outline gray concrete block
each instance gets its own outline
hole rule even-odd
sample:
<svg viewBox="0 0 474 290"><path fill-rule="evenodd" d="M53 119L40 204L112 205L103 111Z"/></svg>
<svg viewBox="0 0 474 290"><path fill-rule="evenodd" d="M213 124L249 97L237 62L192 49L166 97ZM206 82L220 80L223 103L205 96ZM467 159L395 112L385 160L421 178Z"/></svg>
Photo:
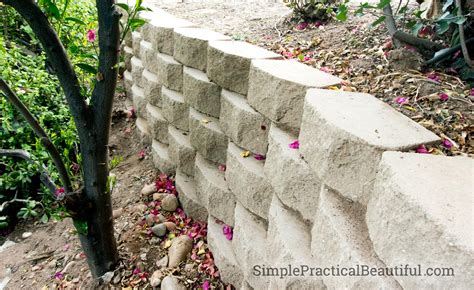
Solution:
<svg viewBox="0 0 474 290"><path fill-rule="evenodd" d="M156 75L145 69L144 68L142 75L144 93L147 100L151 105L162 108L161 93L161 87L162 87L158 80L158 78Z"/></svg>
<svg viewBox="0 0 474 290"><path fill-rule="evenodd" d="M218 118L220 114L221 98L221 88L216 84L210 81L205 73L195 69L187 67L184 67L183 74L183 93L186 103L198 111L205 114Z"/></svg>
<svg viewBox="0 0 474 290"><path fill-rule="evenodd" d="M225 174L228 186L235 196L238 201L242 203L242 205L266 221L271 200L273 194L273 190L264 174L264 162L257 160L251 156L245 158L240 155L244 150L240 148L230 141L227 152L227 168Z"/></svg>
<svg viewBox="0 0 474 290"><path fill-rule="evenodd" d="M132 41L133 55L137 57L141 56L140 55L140 43L142 39L141 35L138 31L134 31L133 33L132 31Z"/></svg>
<svg viewBox="0 0 474 290"><path fill-rule="evenodd" d="M170 159L177 165L177 169L181 172L188 176L194 176L194 164L196 152L194 148L191 146L189 134L174 127L175 126L168 126L169 151Z"/></svg>
<svg viewBox="0 0 474 290"><path fill-rule="evenodd" d="M132 70L131 70L133 78L135 84L140 87L143 88L142 75L144 68L142 61L138 58L134 56L131 60L131 64Z"/></svg>
<svg viewBox="0 0 474 290"><path fill-rule="evenodd" d="M159 52L168 54L169 55L173 55L174 46L173 37L173 32L175 28L186 27L191 27L195 25L188 21L170 16L158 17L150 21L151 28L150 29L150 41L152 42L154 49L158 50Z"/></svg>
<svg viewBox="0 0 474 290"><path fill-rule="evenodd" d="M131 71L132 67L131 66L131 60L133 56L133 48L128 46L124 46L123 49L123 53L125 66L126 70Z"/></svg>
<svg viewBox="0 0 474 290"><path fill-rule="evenodd" d="M447 277L420 276L416 277L396 277L404 289L466 289L471 288L474 277L474 226L473 222L474 204L473 192L474 188L474 160L466 157L451 157L399 152L384 152L376 178L373 194L367 206L366 220L371 239L378 256L388 265L409 264L413 266L421 265L423 269L441 267L453 268L455 276Z"/></svg>
<svg viewBox="0 0 474 290"><path fill-rule="evenodd" d="M207 222L208 218L208 212L205 206L201 203L196 194L196 185L192 177L187 176L178 170L176 173L176 188L178 192L178 197L181 205L187 216L193 218L194 220Z"/></svg>
<svg viewBox="0 0 474 290"><path fill-rule="evenodd" d="M136 128L136 133L141 145L145 145L146 146L150 145L152 140L149 133L147 120L142 118L138 117L135 122Z"/></svg>
<svg viewBox="0 0 474 290"><path fill-rule="evenodd" d="M234 213L236 202L234 195L230 191L226 182L224 172L222 172L218 169L218 165L205 159L199 154L197 154L195 162L195 171L194 169L197 193L200 198L215 217L229 225L234 226Z"/></svg>
<svg viewBox="0 0 474 290"><path fill-rule="evenodd" d="M277 123L279 127L296 135L298 135L300 127L304 101L307 89L313 87L318 88L322 88L337 84L343 80L320 71L314 68L294 60L253 60L250 70L249 81L249 90L247 98L250 105L272 121Z"/></svg>
<svg viewBox="0 0 474 290"><path fill-rule="evenodd" d="M186 131L188 131L189 121L189 109L188 105L184 101L184 99L181 93L171 90L164 86L162 88L162 99L163 115L167 121L179 129Z"/></svg>
<svg viewBox="0 0 474 290"><path fill-rule="evenodd" d="M173 175L176 171L176 164L173 163L169 156L169 150L168 145L159 142L153 139L152 144L152 150L153 162L155 166L155 168L159 170L159 171L168 175Z"/></svg>
<svg viewBox="0 0 474 290"><path fill-rule="evenodd" d="M212 117L203 115L190 107L189 120L190 142L195 149L205 158L214 162L225 164L227 151L228 139L224 133L220 129L218 120Z"/></svg>
<svg viewBox="0 0 474 290"><path fill-rule="evenodd" d="M268 143L268 132L270 125L269 120L249 106L244 96L239 95L235 93L226 90L222 90L221 99L221 103L220 122L222 130L230 139L238 145L255 153L262 154L266 154Z"/></svg>
<svg viewBox="0 0 474 290"><path fill-rule="evenodd" d="M207 56L208 42L218 40L231 40L231 38L222 34L207 29L199 28L176 28L174 31L174 55L175 59L187 66L205 71L207 67Z"/></svg>
<svg viewBox="0 0 474 290"><path fill-rule="evenodd" d="M131 90L133 86L133 77L131 73L131 71L125 70L123 76L124 87L128 98L131 100L133 99L132 90Z"/></svg>
<svg viewBox="0 0 474 290"><path fill-rule="evenodd" d="M152 64L155 61L156 53L152 46L150 42L143 40L140 43L140 59L142 60L144 68L148 70L153 67Z"/></svg>
<svg viewBox="0 0 474 290"><path fill-rule="evenodd" d="M137 116L142 118L147 119L147 112L146 108L147 104L146 98L145 98L143 89L138 86L135 83L132 87L131 92L132 90L133 105L136 111L137 115Z"/></svg>
<svg viewBox="0 0 474 290"><path fill-rule="evenodd" d="M207 74L209 78L223 88L245 95L247 94L248 88L250 65L252 59L276 59L281 58L281 56L272 52L245 42L237 41L210 41L208 47L207 58Z"/></svg>
<svg viewBox="0 0 474 290"><path fill-rule="evenodd" d="M300 133L300 150L308 164L325 183L348 198L366 205L372 189L376 171L383 151L389 151L408 150L417 147L421 144L431 144L439 141L439 137L394 109L380 100L368 94L341 92L326 90L310 89L306 97L302 125Z"/></svg>
<svg viewBox="0 0 474 290"><path fill-rule="evenodd" d="M157 75L159 83L163 85L172 90L175 90L180 92L182 91L183 77L183 67L181 64L174 60L174 58L168 55L160 53L157 53L154 61L150 64L150 68L149 70Z"/></svg>
<svg viewBox="0 0 474 290"><path fill-rule="evenodd" d="M269 145L264 167L264 173L272 186L274 191L285 206L289 207L300 213L303 218L308 221L313 222L314 216L314 211L317 207L322 183L314 173L307 163L299 156L299 151L294 149L289 148L289 145L295 141L296 137L289 134L281 130L274 124L272 124L269 133Z"/></svg>
<svg viewBox="0 0 474 290"><path fill-rule="evenodd" d="M146 105L147 114L147 118L149 129L150 134L153 139L165 144L168 144L168 124L167 120L163 116L161 109L150 104Z"/></svg>

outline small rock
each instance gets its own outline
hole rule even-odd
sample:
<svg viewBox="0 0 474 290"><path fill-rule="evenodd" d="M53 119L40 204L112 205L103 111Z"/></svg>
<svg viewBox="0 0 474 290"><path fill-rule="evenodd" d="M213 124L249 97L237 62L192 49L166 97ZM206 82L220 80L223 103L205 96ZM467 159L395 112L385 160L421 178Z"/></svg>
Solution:
<svg viewBox="0 0 474 290"><path fill-rule="evenodd" d="M164 197L161 203L161 208L166 211L170 212L174 212L177 209L178 205L178 201L175 195L171 194L169 194L165 197Z"/></svg>
<svg viewBox="0 0 474 290"><path fill-rule="evenodd" d="M141 191L141 194L144 195L149 195L154 193L157 192L156 186L155 183L150 183L152 184L145 185Z"/></svg>
<svg viewBox="0 0 474 290"><path fill-rule="evenodd" d="M52 269L56 268L57 262L57 261L58 260L54 259L48 263L47 266L48 268Z"/></svg>
<svg viewBox="0 0 474 290"><path fill-rule="evenodd" d="M170 275L170 276L165 277L162 281L161 285L161 289L172 290L184 290L186 289L179 281L175 276Z"/></svg>
<svg viewBox="0 0 474 290"><path fill-rule="evenodd" d="M157 244L161 243L162 239L157 237L153 237L150 239L150 243L153 244Z"/></svg>
<svg viewBox="0 0 474 290"><path fill-rule="evenodd" d="M147 206L146 208L146 205L141 203L142 204L138 204L133 207L132 211L134 212L138 212L140 213L146 210Z"/></svg>
<svg viewBox="0 0 474 290"><path fill-rule="evenodd" d="M37 271L42 269L42 267L38 265L34 266L30 269L33 271Z"/></svg>
<svg viewBox="0 0 474 290"><path fill-rule="evenodd" d="M140 259L143 261L146 261L147 255L148 254L144 253L140 255Z"/></svg>
<svg viewBox="0 0 474 290"><path fill-rule="evenodd" d="M165 236L167 231L167 227L162 223L159 224L154 226L151 229L153 233L154 234L159 237L161 237Z"/></svg>
<svg viewBox="0 0 474 290"><path fill-rule="evenodd" d="M156 201L160 201L169 194L165 193L154 193L153 196L153 200Z"/></svg>
<svg viewBox="0 0 474 290"><path fill-rule="evenodd" d="M29 238L32 234L31 232L25 232L22 234L22 238L25 239Z"/></svg>
<svg viewBox="0 0 474 290"><path fill-rule="evenodd" d="M115 219L121 216L123 212L123 208L120 208L113 210L112 216L113 214L113 219Z"/></svg>
<svg viewBox="0 0 474 290"><path fill-rule="evenodd" d="M79 277L77 277L75 278L71 281L75 284L79 283L80 280Z"/></svg>
<svg viewBox="0 0 474 290"><path fill-rule="evenodd" d="M165 225L168 230L168 231L172 231L176 229L176 227L175 223L171 222L164 222L163 224Z"/></svg>
<svg viewBox="0 0 474 290"><path fill-rule="evenodd" d="M177 267L180 263L186 259L187 255L191 252L193 247L193 243L191 239L186 235L182 235L178 237L177 237L172 240L172 243L168 253L169 259L169 267Z"/></svg>
<svg viewBox="0 0 474 290"><path fill-rule="evenodd" d="M112 283L113 281L113 284L119 284L121 280L121 275L122 274L118 273L114 276Z"/></svg>
<svg viewBox="0 0 474 290"><path fill-rule="evenodd" d="M167 220L166 217L161 214L158 214L157 219L158 217L159 222L163 223Z"/></svg>
<svg viewBox="0 0 474 290"><path fill-rule="evenodd" d="M440 85L430 82L423 82L420 84L419 91L419 96L422 97L430 95L436 93L440 91Z"/></svg>
<svg viewBox="0 0 474 290"><path fill-rule="evenodd" d="M168 257L167 255L165 256L158 261L156 262L156 266L159 268L163 268L167 267L168 263Z"/></svg>
<svg viewBox="0 0 474 290"><path fill-rule="evenodd" d="M158 271L154 271L150 279L150 284L152 287L156 287L160 285L162 281L161 278L163 274L162 275L161 271L157 270Z"/></svg>
<svg viewBox="0 0 474 290"><path fill-rule="evenodd" d="M153 226L155 222L155 221L157 218L158 217L153 214L148 214L145 219L146 222L148 226Z"/></svg>
<svg viewBox="0 0 474 290"><path fill-rule="evenodd" d="M102 280L104 284L109 284L111 281L114 275L114 272L112 271L108 271L110 272L107 272L103 275L100 277L98 278Z"/></svg>

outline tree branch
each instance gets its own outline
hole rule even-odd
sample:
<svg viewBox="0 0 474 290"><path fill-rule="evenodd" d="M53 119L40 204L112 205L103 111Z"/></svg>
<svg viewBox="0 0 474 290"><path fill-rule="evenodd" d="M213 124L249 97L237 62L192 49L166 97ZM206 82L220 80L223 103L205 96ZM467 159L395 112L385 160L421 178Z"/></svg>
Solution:
<svg viewBox="0 0 474 290"><path fill-rule="evenodd" d="M401 46L401 42L396 38L395 39L394 34L398 31L395 20L393 16L393 13L392 8L390 3L383 7L383 11L385 16L385 20L384 21L390 36L392 37L392 41L395 48L399 48Z"/></svg>
<svg viewBox="0 0 474 290"><path fill-rule="evenodd" d="M420 38L408 33L401 31L397 30L392 36L396 39L400 40L401 42L426 49L432 51L440 50L444 48L443 46L435 42Z"/></svg>
<svg viewBox="0 0 474 290"><path fill-rule="evenodd" d="M0 0L0 2L12 7L26 20L41 43L44 50L55 71L70 106L71 112L78 127L79 134L81 134L81 127L86 126L88 119L88 107L85 100L81 94L81 90L79 82L72 65L63 46L56 33L50 24L46 16L37 5L34 0Z"/></svg>
<svg viewBox="0 0 474 290"><path fill-rule="evenodd" d="M464 31L464 24L462 23L458 25L459 31L459 33L460 43L463 55L466 63L469 67L474 68L474 63L471 59L469 55L469 52L467 48ZM463 16L463 14L461 0L456 0L456 4L458 12L458 16Z"/></svg>
<svg viewBox="0 0 474 290"><path fill-rule="evenodd" d="M4 93L7 98L17 109L23 117L24 117L35 133L41 140L44 146L45 146L58 170L61 179L65 190L67 193L72 192L72 188L70 180L64 163L57 149L54 145L49 138L47 134L35 118L29 111L26 107L16 95L9 87L3 79L0 79L0 90Z"/></svg>

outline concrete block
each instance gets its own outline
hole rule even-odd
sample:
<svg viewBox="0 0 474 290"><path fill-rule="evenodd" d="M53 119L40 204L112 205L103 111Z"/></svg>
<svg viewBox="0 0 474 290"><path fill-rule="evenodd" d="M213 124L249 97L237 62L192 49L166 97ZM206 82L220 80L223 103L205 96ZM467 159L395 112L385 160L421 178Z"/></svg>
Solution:
<svg viewBox="0 0 474 290"><path fill-rule="evenodd" d="M327 90L310 89L307 94L304 107L303 120L300 133L300 149L305 159L318 176L328 185L348 198L366 205L372 188L377 167L383 151L391 151L408 150L417 147L421 144L429 144L438 142L439 138L434 134L375 97L367 94L342 92Z"/></svg>
<svg viewBox="0 0 474 290"><path fill-rule="evenodd" d="M296 135L298 135L300 127L304 101L307 89L314 87L317 88L322 88L337 84L339 84L342 80L329 74L327 74L309 66L293 60L253 60L250 70L249 81L249 90L247 98L250 105L263 115L279 125L279 127Z"/></svg>
<svg viewBox="0 0 474 290"><path fill-rule="evenodd" d="M168 126L169 151L170 159L176 164L179 171L189 176L194 176L194 164L196 152L194 148L191 146L189 134L174 127L175 126Z"/></svg>
<svg viewBox="0 0 474 290"><path fill-rule="evenodd" d="M231 40L231 38L222 34L207 29L199 28L178 28L174 30L174 55L175 59L187 66L205 71L207 66L207 50L209 41L224 40Z"/></svg>
<svg viewBox="0 0 474 290"><path fill-rule="evenodd" d="M316 211L312 233L312 237L311 250L313 267L317 267L328 268L335 267L335 271L342 268L355 269L361 265L371 268L383 268L387 266L379 259L373 249L364 220L364 206L345 198L327 187L323 187L319 206ZM347 275L352 270L346 270L346 276L336 273L323 277L324 284L330 289L402 289L397 281L391 276L351 276Z"/></svg>
<svg viewBox="0 0 474 290"><path fill-rule="evenodd" d="M161 109L150 104L146 105L147 114L147 118L150 134L153 139L165 144L168 144L168 124L167 120L163 116Z"/></svg>
<svg viewBox="0 0 474 290"><path fill-rule="evenodd" d="M209 248L213 254L215 263L219 269L220 275L223 281L231 284L237 289L243 284L243 274L237 262L234 251L232 247L232 242L226 239L225 235L223 233L223 225L217 223L214 217L209 216L208 223L208 234L207 236Z"/></svg>
<svg viewBox="0 0 474 290"><path fill-rule="evenodd" d="M162 97L163 115L167 121L179 129L186 131L188 131L189 121L189 107L184 101L183 95L180 93L169 89L163 86L162 89Z"/></svg>
<svg viewBox="0 0 474 290"><path fill-rule="evenodd" d="M147 119L147 112L146 108L147 104L146 98L145 98L143 89L138 86L135 83L132 87L131 92L132 90L133 104L135 109L138 116L142 118Z"/></svg>
<svg viewBox="0 0 474 290"><path fill-rule="evenodd" d="M200 112L214 117L219 118L221 102L221 88L217 84L210 82L206 74L198 70L184 66L183 75L183 94L186 102L192 107Z"/></svg>
<svg viewBox="0 0 474 290"><path fill-rule="evenodd" d="M169 156L169 150L168 145L159 142L153 139L152 144L152 150L153 162L155 166L155 168L159 170L159 171L168 175L173 175L176 171L176 164L173 163Z"/></svg>
<svg viewBox="0 0 474 290"><path fill-rule="evenodd" d="M155 58L156 53L153 49L152 45L149 41L142 40L140 43L140 58L142 61L145 69L149 70L153 67L152 65L155 60L154 58Z"/></svg>
<svg viewBox="0 0 474 290"><path fill-rule="evenodd" d="M131 71L132 67L131 66L131 60L133 56L133 48L128 46L124 46L123 49L123 53L125 66L126 70Z"/></svg>
<svg viewBox="0 0 474 290"><path fill-rule="evenodd" d="M142 39L141 35L138 31L134 31L133 33L132 31L132 41L133 55L137 57L141 56L140 55L140 43Z"/></svg>
<svg viewBox="0 0 474 290"><path fill-rule="evenodd" d="M160 53L157 53L155 59L151 64L150 71L156 74L158 78L159 83L167 87L167 88L181 92L182 91L183 75L183 67L181 64L174 60L174 58L168 55Z"/></svg>
<svg viewBox="0 0 474 290"><path fill-rule="evenodd" d="M151 142L152 140L149 133L147 120L139 117L136 120L135 124L136 126L136 132L138 139L139 137L140 143L141 145L145 145L147 146L152 143Z"/></svg>
<svg viewBox="0 0 474 290"><path fill-rule="evenodd" d="M195 175L197 195L198 195L205 205L212 213L215 217L227 224L233 226L234 224L234 213L236 202L234 195L230 191L226 182L224 173L218 169L218 165L205 159L199 154L197 154L195 164L195 169L194 171Z"/></svg>
<svg viewBox="0 0 474 290"><path fill-rule="evenodd" d="M272 52L245 42L239 41L210 41L208 47L207 72L209 79L226 89L245 95L247 94L248 88L250 65L252 59L279 59L281 56Z"/></svg>
<svg viewBox="0 0 474 290"><path fill-rule="evenodd" d="M181 19L173 17L167 16L169 17L158 17L154 19L150 22L151 26L150 35L150 41L152 42L154 49L158 50L159 52L168 54L169 55L173 55L174 46L173 37L173 30L176 28L187 27L191 27L196 25L188 21Z"/></svg>
<svg viewBox="0 0 474 290"><path fill-rule="evenodd" d="M143 88L142 75L144 68L142 61L138 58L134 56L131 60L131 64L132 70L131 70L133 78L135 84L142 88Z"/></svg>
<svg viewBox="0 0 474 290"><path fill-rule="evenodd" d="M176 173L176 188L178 192L178 197L181 205L187 216L199 221L204 221L205 223L208 219L208 212L205 206L201 203L196 194L196 187L195 183L193 179L187 176L178 170Z"/></svg>
<svg viewBox="0 0 474 290"><path fill-rule="evenodd" d="M269 120L249 106L244 96L225 90L223 90L222 93L221 103L220 122L222 130L233 142L242 147L253 152L265 155L267 150L268 142L268 132L270 125Z"/></svg>
<svg viewBox="0 0 474 290"><path fill-rule="evenodd" d="M158 79L156 75L145 69L144 68L142 75L143 85L145 96L148 102L154 106L162 108L161 95L161 85L158 81Z"/></svg>
<svg viewBox="0 0 474 290"><path fill-rule="evenodd" d="M227 152L227 168L225 174L228 186L235 196L238 201L245 207L266 221L268 215L268 211L273 193L272 188L264 174L264 162L257 160L251 156L245 158L240 155L244 150L240 148L230 141Z"/></svg>
<svg viewBox="0 0 474 290"><path fill-rule="evenodd" d="M133 46L132 33L130 30L125 36L124 40L124 44L127 46L132 48Z"/></svg>
<svg viewBox="0 0 474 290"><path fill-rule="evenodd" d="M297 267L300 265L311 265L311 238L309 226L294 213L287 209L281 202L275 194L272 201L269 211L268 218L268 229L266 243L266 262L272 267L279 267L286 268L290 265ZM290 276L282 277L278 276L270 278L274 286L272 289L287 289L292 285L298 285L303 287L297 289L305 289L303 286L314 286L314 289L325 289L322 279L318 277L309 277L310 272L306 272L304 277Z"/></svg>
<svg viewBox="0 0 474 290"><path fill-rule="evenodd" d="M265 249L267 235L266 230L266 226L264 222L254 215L238 202L235 211L235 225L233 233L232 245L236 256L236 259L244 275L244 279L255 289L267 289L270 280L269 277L259 276L254 275L254 267L263 266L268 265L265 254L266 248Z"/></svg>
<svg viewBox="0 0 474 290"><path fill-rule="evenodd" d="M378 256L388 265L409 264L416 267L419 263L425 271L428 267L451 267L454 271L455 277L432 277L423 275L418 277L398 277L397 279L405 289L467 289L472 288L474 279L474 225L473 221L474 205L474 160L466 157L451 157L399 152L384 152L376 178L373 194L368 204L366 219L371 239Z"/></svg>
<svg viewBox="0 0 474 290"><path fill-rule="evenodd" d="M224 133L220 129L218 120L212 117L203 115L190 107L189 120L190 141L192 145L204 158L221 164L225 164L227 151L228 139Z"/></svg>
<svg viewBox="0 0 474 290"><path fill-rule="evenodd" d="M297 138L287 133L280 129L274 124L272 124L269 133L269 145L264 167L264 172L274 191L284 205L300 213L303 218L307 221L313 222L315 208L317 208L321 186L321 182L308 165L299 155L299 151L294 149L289 148L289 144L293 143Z"/></svg>
<svg viewBox="0 0 474 290"><path fill-rule="evenodd" d="M132 91L131 89L133 85L133 77L130 70L125 70L123 76L124 86L127 96L129 99L133 99L132 95Z"/></svg>

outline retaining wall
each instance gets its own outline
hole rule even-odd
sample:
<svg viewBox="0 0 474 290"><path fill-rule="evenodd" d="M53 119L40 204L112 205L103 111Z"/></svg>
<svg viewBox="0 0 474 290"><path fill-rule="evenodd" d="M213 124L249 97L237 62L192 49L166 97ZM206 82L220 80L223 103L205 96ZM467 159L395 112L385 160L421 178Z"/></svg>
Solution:
<svg viewBox="0 0 474 290"><path fill-rule="evenodd" d="M324 89L342 82L338 78L247 43L232 40L226 36L198 27L187 21L176 18L160 10L143 15L151 21L129 37L123 50L127 69L124 74L125 86L138 115L136 127L144 142L151 145L155 167L166 174L175 174L180 201L187 213L195 218L208 221L208 240L223 280L232 284L238 289L402 289L440 288L467 289L474 282L473 225L473 160L466 157L448 157L408 153L419 145L439 142L440 138L371 95ZM264 267L288 267L289 263L294 267L305 265L316 267L355 267L365 265L370 267L421 266L422 276L374 277L325 276L305 277L290 276L284 277L257 277ZM428 267L449 267L454 269L455 277L435 277L423 276ZM216 219L234 227L233 241L228 241L222 232L222 225Z"/></svg>

